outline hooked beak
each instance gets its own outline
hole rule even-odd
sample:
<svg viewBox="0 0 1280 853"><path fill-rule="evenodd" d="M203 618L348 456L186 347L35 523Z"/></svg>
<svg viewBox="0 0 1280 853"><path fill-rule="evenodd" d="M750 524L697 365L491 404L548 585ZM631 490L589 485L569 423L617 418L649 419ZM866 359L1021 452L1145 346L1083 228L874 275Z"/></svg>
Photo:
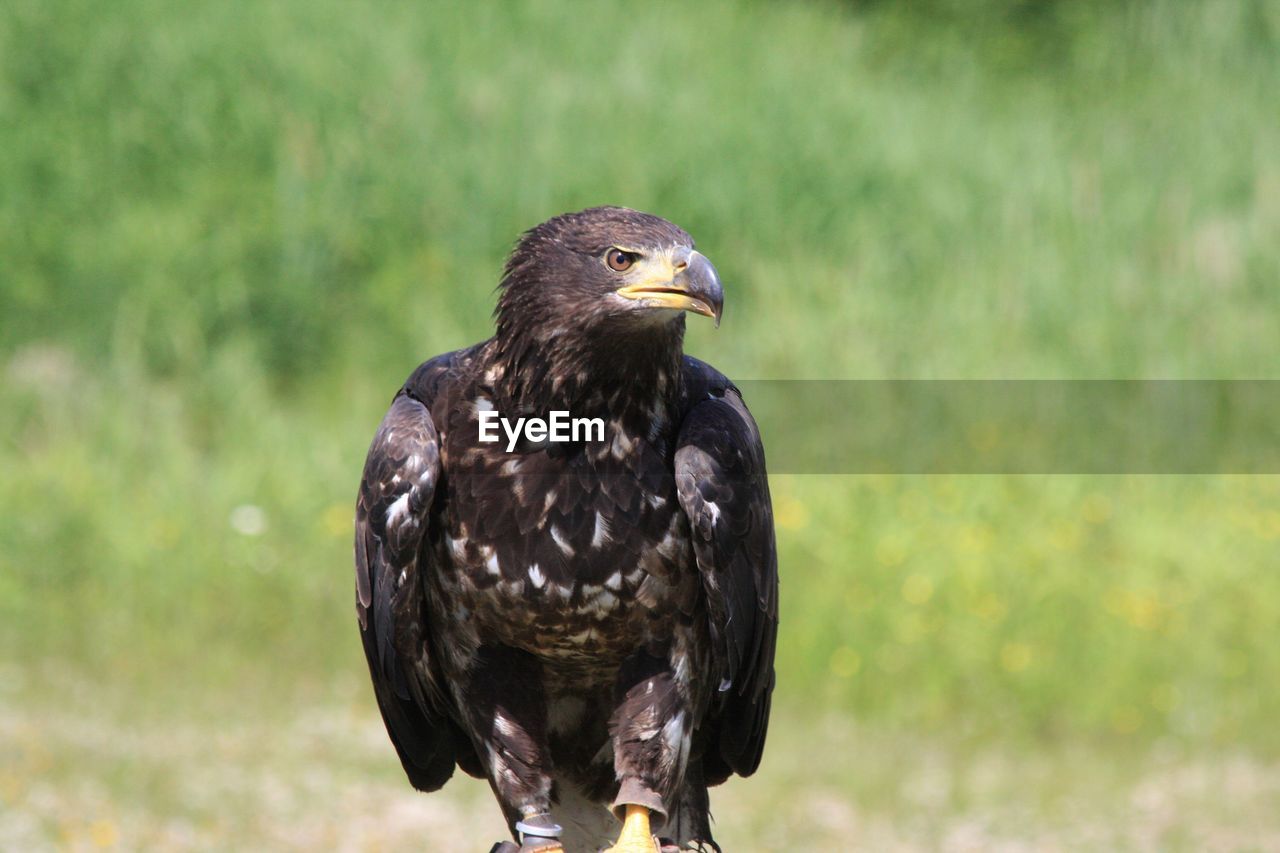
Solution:
<svg viewBox="0 0 1280 853"><path fill-rule="evenodd" d="M667 308L688 311L713 318L718 328L723 306L723 291L715 268L706 257L694 250L682 249L672 257L672 274L669 279L632 284L616 290L617 294L626 298L640 301L646 306Z"/></svg>

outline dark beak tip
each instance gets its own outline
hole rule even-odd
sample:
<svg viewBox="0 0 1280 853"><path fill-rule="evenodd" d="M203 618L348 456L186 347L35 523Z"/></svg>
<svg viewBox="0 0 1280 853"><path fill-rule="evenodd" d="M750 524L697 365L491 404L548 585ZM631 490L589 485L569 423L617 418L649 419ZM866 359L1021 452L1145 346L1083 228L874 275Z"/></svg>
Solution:
<svg viewBox="0 0 1280 853"><path fill-rule="evenodd" d="M695 253L691 263L682 273L689 282L691 293L701 299L712 311L712 317L716 328L719 328L723 311L723 290L719 275L713 264L705 256Z"/></svg>

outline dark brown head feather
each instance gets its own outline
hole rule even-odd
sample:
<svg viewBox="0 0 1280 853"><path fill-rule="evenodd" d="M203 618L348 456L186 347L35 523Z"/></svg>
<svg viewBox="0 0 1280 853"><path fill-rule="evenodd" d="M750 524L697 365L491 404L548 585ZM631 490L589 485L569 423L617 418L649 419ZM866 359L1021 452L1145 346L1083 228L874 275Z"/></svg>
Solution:
<svg viewBox="0 0 1280 853"><path fill-rule="evenodd" d="M500 294L495 313L499 336L512 331L530 332L536 337L557 336L573 326L592 326L593 313L587 300L604 295L618 286L602 261L612 247L640 250L695 245L690 235L668 221L646 213L619 207L597 207L553 217L522 235L507 262L500 285ZM585 322L570 322L577 315Z"/></svg>
<svg viewBox="0 0 1280 853"><path fill-rule="evenodd" d="M644 386L646 374L662 369L673 375L682 353L683 315L661 325L636 325L633 312L619 312L608 297L620 284L605 264L605 254L612 248L642 251L694 245L690 235L670 222L653 215L621 207L598 207L556 216L526 232L517 243L505 267L496 308L496 357L504 363L508 386L520 396L563 397L560 391L581 383L576 378L585 375L594 387L624 376L631 387Z"/></svg>

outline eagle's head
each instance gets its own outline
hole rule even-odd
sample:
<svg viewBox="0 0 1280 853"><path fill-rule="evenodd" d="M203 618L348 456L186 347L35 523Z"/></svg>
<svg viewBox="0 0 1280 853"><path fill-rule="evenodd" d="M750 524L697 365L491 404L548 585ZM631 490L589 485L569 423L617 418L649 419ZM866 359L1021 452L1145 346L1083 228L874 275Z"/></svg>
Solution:
<svg viewBox="0 0 1280 853"><path fill-rule="evenodd" d="M679 338L686 310L713 318L719 324L724 296L713 264L695 250L693 240L685 231L660 217L620 207L598 207L554 217L522 235L505 268L496 314L499 337L517 336L546 345L553 341L624 339L653 336Z"/></svg>

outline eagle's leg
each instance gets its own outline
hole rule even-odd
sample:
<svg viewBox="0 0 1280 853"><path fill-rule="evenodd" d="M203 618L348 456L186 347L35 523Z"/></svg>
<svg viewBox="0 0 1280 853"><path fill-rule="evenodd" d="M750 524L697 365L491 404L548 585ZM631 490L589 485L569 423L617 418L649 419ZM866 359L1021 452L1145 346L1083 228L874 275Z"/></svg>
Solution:
<svg viewBox="0 0 1280 853"><path fill-rule="evenodd" d="M479 754L485 762L490 785L503 810L514 837L523 841L522 851L562 850L557 840L561 829L551 817L552 795L552 764L547 743L546 703L540 663L528 653L503 647L484 646L476 654L458 705L465 710Z"/></svg>
<svg viewBox="0 0 1280 853"><path fill-rule="evenodd" d="M685 774L690 738L686 691L678 682L669 660L642 651L628 659L620 669L617 686L619 700L610 720L610 733L613 743L615 772L619 781L619 790L613 804L614 811L624 822L622 834L612 850L618 853L651 853L658 848L649 823L659 826L665 823Z"/></svg>
<svg viewBox="0 0 1280 853"><path fill-rule="evenodd" d="M622 831L615 843L606 853L660 853L658 843L651 833L650 824L650 810L643 806L635 805L627 805Z"/></svg>

